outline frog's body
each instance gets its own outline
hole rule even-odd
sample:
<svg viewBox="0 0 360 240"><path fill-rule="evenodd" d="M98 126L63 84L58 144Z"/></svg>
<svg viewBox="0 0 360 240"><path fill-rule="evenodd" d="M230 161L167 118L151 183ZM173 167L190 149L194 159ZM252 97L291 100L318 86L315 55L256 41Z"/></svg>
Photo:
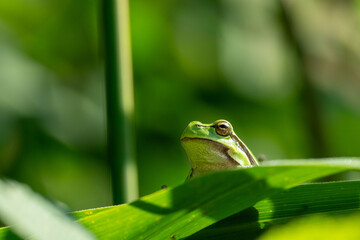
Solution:
<svg viewBox="0 0 360 240"><path fill-rule="evenodd" d="M256 159L251 152L239 138L235 134L230 123L224 120L218 120L210 124L206 124L196 121L190 122L186 129L184 131L181 137L181 142L186 152L191 164L192 169L188 177L188 179L208 173L229 168L244 167L250 167L259 165Z"/></svg>

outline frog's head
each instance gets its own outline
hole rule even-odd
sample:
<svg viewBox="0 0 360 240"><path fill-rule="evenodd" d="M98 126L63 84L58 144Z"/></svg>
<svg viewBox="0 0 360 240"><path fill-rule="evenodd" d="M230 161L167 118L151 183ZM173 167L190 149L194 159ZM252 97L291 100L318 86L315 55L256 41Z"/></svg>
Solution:
<svg viewBox="0 0 360 240"><path fill-rule="evenodd" d="M184 131L181 137L181 142L186 152L191 164L193 171L195 170L195 174L200 175L204 173L229 168L233 168L237 166L248 167L248 166L259 165L250 151L240 139L236 136L230 123L225 120L218 120L210 124L204 124L198 121L190 122Z"/></svg>

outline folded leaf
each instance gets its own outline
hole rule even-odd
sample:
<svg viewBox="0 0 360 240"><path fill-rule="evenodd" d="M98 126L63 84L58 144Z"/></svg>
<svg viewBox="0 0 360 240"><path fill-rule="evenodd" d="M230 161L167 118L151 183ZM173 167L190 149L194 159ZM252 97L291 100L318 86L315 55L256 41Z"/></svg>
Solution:
<svg viewBox="0 0 360 240"><path fill-rule="evenodd" d="M144 197L132 203L121 205L81 219L80 221L101 239L139 239L152 238L165 239L169 238L178 239L186 237L206 227L253 205L260 200L279 192L307 181L352 169L359 169L359 162L354 159L342 159L344 160L292 161L277 161L275 166L266 166L214 173L191 181L173 189L166 189Z"/></svg>
<svg viewBox="0 0 360 240"><path fill-rule="evenodd" d="M299 217L322 213L337 215L360 211L360 181L342 181L338 182L319 183L309 184L304 184L276 194L259 202L252 207L216 223L186 238L188 240L217 239L221 240L234 239L241 235L244 239L254 239L258 236L266 229L273 225L281 223L282 224Z"/></svg>
<svg viewBox="0 0 360 240"><path fill-rule="evenodd" d="M95 238L89 231L79 224L73 221L66 214L26 186L16 182L7 180L0 180L0 214L1 220L13 226L13 228L16 233L24 238L30 238L41 240L54 239L67 239L90 240L94 240ZM6 232L4 233L0 233L0 236L6 236Z"/></svg>
<svg viewBox="0 0 360 240"><path fill-rule="evenodd" d="M339 204L341 197L350 194L352 190L339 195L339 201L332 204L325 200L330 197L334 199L330 192L328 196L325 191L320 191L328 186L334 194L333 182L329 185L325 184L307 184L289 191L281 192L284 190L314 179L348 170L360 170L360 161L355 159L343 158L345 159L307 160L268 161L266 166L213 173L209 175L194 179L173 189L165 189L144 197L134 202L117 206L83 211L74 213L85 226L101 239L143 239L147 238L160 239L180 239L188 237L195 239L212 239L222 231L222 237L228 233L242 233L247 232L258 235L259 231L252 231L252 226L260 230L269 224L284 221L294 216L325 211L345 211L354 209L358 207L344 200L344 205ZM224 219L245 209L235 225L228 224ZM5 229L0 229L0 235L9 230ZM311 199L317 199L317 206ZM352 200L356 201L355 196L351 195ZM212 223L218 223L209 227Z"/></svg>

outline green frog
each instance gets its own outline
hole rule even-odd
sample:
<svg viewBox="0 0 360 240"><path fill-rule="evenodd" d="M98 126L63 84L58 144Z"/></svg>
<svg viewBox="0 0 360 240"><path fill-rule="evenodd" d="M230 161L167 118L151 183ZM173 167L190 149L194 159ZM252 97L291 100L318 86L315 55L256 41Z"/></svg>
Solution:
<svg viewBox="0 0 360 240"><path fill-rule="evenodd" d="M185 150L191 164L191 171L187 178L189 179L212 172L231 168L242 167L247 167L258 166L259 164L255 157L242 141L238 137L233 130L232 126L227 120L218 120L210 124L204 124L198 121L190 122L184 131L181 137L181 141L182 145Z"/></svg>

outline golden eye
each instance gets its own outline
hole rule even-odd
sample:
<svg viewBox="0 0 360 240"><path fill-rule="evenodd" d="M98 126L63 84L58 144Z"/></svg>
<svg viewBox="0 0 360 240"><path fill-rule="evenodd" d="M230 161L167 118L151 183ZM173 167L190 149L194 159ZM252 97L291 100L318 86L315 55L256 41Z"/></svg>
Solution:
<svg viewBox="0 0 360 240"><path fill-rule="evenodd" d="M230 123L225 121L220 121L213 127L215 127L216 133L222 136L226 136L230 135L232 131L232 127Z"/></svg>

